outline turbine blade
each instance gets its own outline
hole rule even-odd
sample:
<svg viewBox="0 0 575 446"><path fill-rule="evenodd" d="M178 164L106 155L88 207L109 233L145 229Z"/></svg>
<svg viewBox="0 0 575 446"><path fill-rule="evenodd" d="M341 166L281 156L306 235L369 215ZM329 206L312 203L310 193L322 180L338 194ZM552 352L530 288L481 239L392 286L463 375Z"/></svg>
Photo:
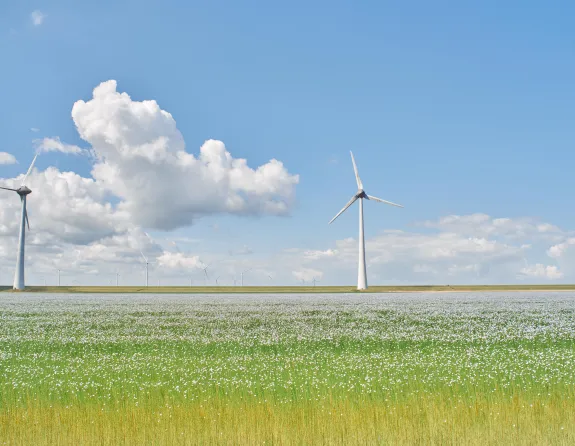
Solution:
<svg viewBox="0 0 575 446"><path fill-rule="evenodd" d="M25 176L22 182L22 185L23 187L27 178L31 172L34 166L36 159L38 155L39 154L36 154Z"/></svg>
<svg viewBox="0 0 575 446"><path fill-rule="evenodd" d="M25 217L28 228L29 231L30 229L29 219L28 217L27 208L25 211Z"/></svg>
<svg viewBox="0 0 575 446"><path fill-rule="evenodd" d="M405 206L388 201L373 196L367 195L368 199L371 200L376 201L394 206L402 208Z"/></svg>
<svg viewBox="0 0 575 446"><path fill-rule="evenodd" d="M0 187L0 189L1 189L12 191L16 191L17 193L17 189L10 188L4 187Z"/></svg>
<svg viewBox="0 0 575 446"><path fill-rule="evenodd" d="M146 257L143 253L141 249L140 251L141 255L145 262L148 263L148 259Z"/></svg>
<svg viewBox="0 0 575 446"><path fill-rule="evenodd" d="M355 194L352 198L344 207L328 224L330 224L337 218L348 208L358 199L358 196L356 195Z"/></svg>
<svg viewBox="0 0 575 446"><path fill-rule="evenodd" d="M359 176L358 171L354 157L352 151L350 151L351 156L354 170L355 175L358 188L359 189L363 189L363 185Z"/></svg>

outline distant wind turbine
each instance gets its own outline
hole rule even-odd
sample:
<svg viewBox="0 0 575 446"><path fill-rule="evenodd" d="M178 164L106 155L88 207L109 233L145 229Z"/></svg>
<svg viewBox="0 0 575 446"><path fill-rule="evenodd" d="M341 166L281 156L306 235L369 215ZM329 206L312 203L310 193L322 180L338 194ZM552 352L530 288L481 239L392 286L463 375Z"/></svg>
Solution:
<svg viewBox="0 0 575 446"><path fill-rule="evenodd" d="M29 221L27 211L27 196L33 192L25 185L25 183L32 170L38 155L36 154L27 172L22 181L21 186L17 189L2 187L0 189L16 192L20 196L21 204L21 212L19 238L15 276L14 278L13 289L18 290L25 290L25 248L26 226L27 225L29 231L30 229Z"/></svg>
<svg viewBox="0 0 575 446"><path fill-rule="evenodd" d="M365 253L364 225L363 210L363 200L365 199L379 202L398 207L402 207L404 206L378 198L374 196L367 195L363 188L363 185L359 176L353 153L350 151L351 156L358 189L356 193L344 207L329 223L330 224L336 219L356 201L359 199L359 251L358 274L358 279L357 290L364 290L368 288L367 281Z"/></svg>
<svg viewBox="0 0 575 446"><path fill-rule="evenodd" d="M149 285L149 265L150 263L148 258L143 254L142 250L140 250L141 256L143 259L145 263L145 286L148 287Z"/></svg>
<svg viewBox="0 0 575 446"><path fill-rule="evenodd" d="M207 285L207 281L209 280L209 276L207 270L209 267L213 262L209 264L204 264L206 263L199 261L205 266L196 266L204 272L204 277L205 285Z"/></svg>
<svg viewBox="0 0 575 446"><path fill-rule="evenodd" d="M313 278L312 280L314 288L316 286L316 282L319 282L319 280L318 280L314 277Z"/></svg>
<svg viewBox="0 0 575 446"><path fill-rule="evenodd" d="M145 263L145 286L148 287L149 285L149 264L155 262L150 262L148 258L144 255L143 251L139 242L137 241L138 246L139 244L139 249L141 256ZM153 243L153 241L149 234L145 231L144 234L149 241Z"/></svg>

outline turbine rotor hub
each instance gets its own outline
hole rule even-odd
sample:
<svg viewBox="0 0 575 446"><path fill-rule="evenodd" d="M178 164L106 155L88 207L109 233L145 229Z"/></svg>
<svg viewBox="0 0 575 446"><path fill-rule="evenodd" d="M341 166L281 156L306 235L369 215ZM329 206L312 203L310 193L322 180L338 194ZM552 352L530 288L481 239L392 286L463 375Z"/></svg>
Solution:
<svg viewBox="0 0 575 446"><path fill-rule="evenodd" d="M359 189L357 193L356 192L356 197L361 198L367 198L367 195L363 189Z"/></svg>
<svg viewBox="0 0 575 446"><path fill-rule="evenodd" d="M32 192L27 186L23 186L18 189L17 188L17 193L21 196L26 196L32 193Z"/></svg>

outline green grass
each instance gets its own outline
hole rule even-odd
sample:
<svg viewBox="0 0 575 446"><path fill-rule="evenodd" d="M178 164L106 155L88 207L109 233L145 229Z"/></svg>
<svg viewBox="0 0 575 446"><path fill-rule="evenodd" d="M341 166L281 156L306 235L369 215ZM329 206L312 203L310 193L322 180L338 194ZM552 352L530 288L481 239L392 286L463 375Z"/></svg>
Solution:
<svg viewBox="0 0 575 446"><path fill-rule="evenodd" d="M573 444L575 440L575 311L572 294L436 294L424 295L259 296L203 297L176 295L53 296L38 294L5 294L0 300L0 439L9 444L419 444Z"/></svg>
<svg viewBox="0 0 575 446"><path fill-rule="evenodd" d="M147 287L139 286L79 286L31 286L26 288L26 292L53 293L157 293L193 294L212 293L277 294L326 293L332 294L358 292L355 286L234 286L151 286ZM368 290L360 292L365 293L427 292L469 292L474 291L478 292L499 291L575 291L575 284L552 285L530 284L526 285L429 285L407 286L370 286ZM12 287L0 287L0 292L13 292Z"/></svg>

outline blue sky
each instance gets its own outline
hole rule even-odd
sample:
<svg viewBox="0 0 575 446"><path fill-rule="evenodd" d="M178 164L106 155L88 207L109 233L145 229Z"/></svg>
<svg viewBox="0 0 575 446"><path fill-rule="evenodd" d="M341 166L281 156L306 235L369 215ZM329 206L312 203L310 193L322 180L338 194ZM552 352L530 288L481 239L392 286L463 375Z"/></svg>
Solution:
<svg viewBox="0 0 575 446"><path fill-rule="evenodd" d="M366 234L370 238L387 229L424 232L433 231L416 223L454 215L486 214L495 218L527 218L559 226L567 237L572 227L570 201L575 179L570 170L575 157L575 112L574 3L565 1L549 4L527 1L457 3L453 2L294 2L264 5L259 2L130 2L23 1L0 5L0 42L3 118L0 123L4 151L14 154L21 164L0 166L3 179L18 175L35 153L32 139L57 136L67 143L90 148L79 136L69 113L76 100L89 100L95 86L112 78L136 101L153 99L173 116L190 152L196 154L205 139L223 140L234 158L246 158L252 168L275 158L282 161L290 174L299 174L295 204L289 217L240 217L223 213L198 219L194 225L181 227L174 234L201 240L193 249L204 252L246 245L256 253L269 254L286 248L328 250L335 241L357 236L357 208L352 208L330 226L326 224L356 190L349 154L353 149L367 193L406 205L404 210L366 202ZM91 161L87 158L47 152L37 160L40 172L50 166L90 177ZM543 253L527 253L528 263L549 263ZM34 10L42 11L43 22L35 26L30 16ZM352 267L345 280L353 283L355 271Z"/></svg>

